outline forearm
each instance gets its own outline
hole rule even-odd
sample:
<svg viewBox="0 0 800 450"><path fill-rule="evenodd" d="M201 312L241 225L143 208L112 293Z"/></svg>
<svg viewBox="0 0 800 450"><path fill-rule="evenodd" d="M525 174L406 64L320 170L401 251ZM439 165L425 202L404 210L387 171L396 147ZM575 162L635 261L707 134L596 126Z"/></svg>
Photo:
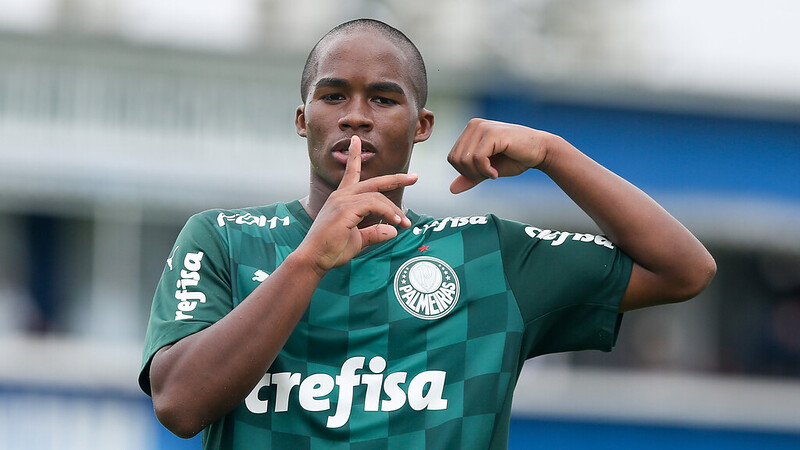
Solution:
<svg viewBox="0 0 800 450"><path fill-rule="evenodd" d="M302 256L293 253L237 307L215 324L170 346L159 351L153 359L150 372L153 400L157 415L165 426L180 436L192 436L236 407L246 396L271 365L307 308L321 276Z"/></svg>
<svg viewBox="0 0 800 450"><path fill-rule="evenodd" d="M707 286L716 271L714 260L701 243L682 225L645 193L586 156L563 139L555 135L523 126L472 118L448 155L448 160L460 174L450 186L451 192L459 193L469 189L486 179L519 175L532 167L543 171L592 218L606 235L633 259L634 263L630 279L620 304L620 311L684 300L695 296Z"/></svg>
<svg viewBox="0 0 800 450"><path fill-rule="evenodd" d="M649 268L659 262L657 255L661 243L680 241L691 236L689 232L649 196L633 185L599 164L559 137L553 136L548 147L548 155L541 169L582 209L594 220L607 237L622 248L640 264Z"/></svg>
<svg viewBox="0 0 800 450"><path fill-rule="evenodd" d="M547 156L541 168L580 207L595 221L605 235L630 256L639 267L634 268L651 285L647 293L647 304L638 304L633 307L683 300L694 296L707 285L715 271L715 265L709 253L695 236L648 195L633 185L589 158L560 137L552 136L548 145Z"/></svg>

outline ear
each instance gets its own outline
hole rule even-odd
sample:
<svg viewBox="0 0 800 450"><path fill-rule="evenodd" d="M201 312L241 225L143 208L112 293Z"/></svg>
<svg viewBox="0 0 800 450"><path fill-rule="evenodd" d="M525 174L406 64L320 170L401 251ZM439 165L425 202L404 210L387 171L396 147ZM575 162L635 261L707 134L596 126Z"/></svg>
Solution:
<svg viewBox="0 0 800 450"><path fill-rule="evenodd" d="M297 107L295 120L296 130L298 135L305 138L307 135L307 130L304 112L305 105L302 104Z"/></svg>
<svg viewBox="0 0 800 450"><path fill-rule="evenodd" d="M414 139L414 143L422 142L428 139L432 132L434 121L434 116L432 112L424 108L422 108L419 113Z"/></svg>

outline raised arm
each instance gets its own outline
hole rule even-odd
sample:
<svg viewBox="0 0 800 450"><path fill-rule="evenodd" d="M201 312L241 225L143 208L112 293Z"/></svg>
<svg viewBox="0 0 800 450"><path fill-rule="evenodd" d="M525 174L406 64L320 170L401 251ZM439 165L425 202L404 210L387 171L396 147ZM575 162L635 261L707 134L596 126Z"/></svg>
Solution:
<svg viewBox="0 0 800 450"><path fill-rule="evenodd" d="M343 265L369 245L387 240L397 235L394 225L406 228L411 224L401 209L381 193L415 183L416 175L399 174L382 176L359 182L361 165L360 142L357 137L351 141L350 154L342 181L318 214L311 229L300 246L238 306L215 324L158 351L153 358L150 368L150 379L155 412L162 424L178 436L191 437L232 410L244 400L275 359L307 308L314 291L322 278L330 269ZM384 223L358 229L363 218L370 214L381 217Z"/></svg>
<svg viewBox="0 0 800 450"><path fill-rule="evenodd" d="M522 126L478 119L472 119L452 149L448 159L461 175L454 180L451 186L452 193L461 193L486 179L518 175L529 169L538 169L546 174L580 207L597 223L603 233L633 259L634 265L630 280L620 306L621 311L686 300L699 294L710 282L716 271L716 265L713 258L706 249L687 229L644 192L591 159L559 136Z"/></svg>

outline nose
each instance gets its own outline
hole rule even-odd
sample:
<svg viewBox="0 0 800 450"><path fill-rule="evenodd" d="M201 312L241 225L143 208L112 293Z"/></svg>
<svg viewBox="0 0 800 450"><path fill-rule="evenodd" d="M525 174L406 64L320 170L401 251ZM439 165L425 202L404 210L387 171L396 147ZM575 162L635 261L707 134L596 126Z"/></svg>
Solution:
<svg viewBox="0 0 800 450"><path fill-rule="evenodd" d="M340 129L345 130L349 129L353 130L370 131L374 125L369 106L363 101L353 98L347 105L343 115L339 120L338 124Z"/></svg>

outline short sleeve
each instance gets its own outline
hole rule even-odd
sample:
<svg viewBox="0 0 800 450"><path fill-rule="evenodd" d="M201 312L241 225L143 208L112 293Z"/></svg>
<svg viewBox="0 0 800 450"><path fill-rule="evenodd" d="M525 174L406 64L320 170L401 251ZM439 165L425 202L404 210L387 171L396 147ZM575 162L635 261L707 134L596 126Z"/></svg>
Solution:
<svg viewBox="0 0 800 450"><path fill-rule="evenodd" d="M621 320L619 305L628 283L632 267L632 259L602 235L551 230L493 217L497 224L504 270L525 323L524 350L528 358L547 353L592 349L610 351L615 342Z"/></svg>
<svg viewBox="0 0 800 450"><path fill-rule="evenodd" d="M149 366L154 355L161 348L210 326L233 309L231 287L230 266L227 245L216 226L211 211L192 216L181 231L169 255L154 296L144 344L142 367L139 376L139 385L150 396Z"/></svg>

